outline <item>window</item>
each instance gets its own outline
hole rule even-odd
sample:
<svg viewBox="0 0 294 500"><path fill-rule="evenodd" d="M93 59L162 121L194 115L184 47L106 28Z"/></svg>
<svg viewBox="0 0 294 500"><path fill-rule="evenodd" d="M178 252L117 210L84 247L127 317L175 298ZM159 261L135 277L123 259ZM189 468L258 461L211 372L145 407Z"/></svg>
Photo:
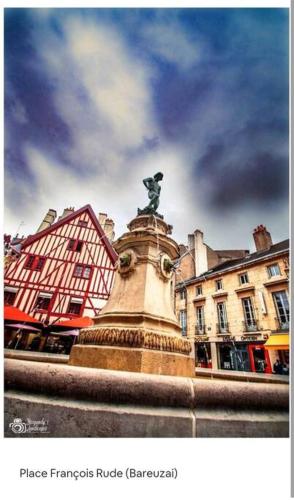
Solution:
<svg viewBox="0 0 294 500"><path fill-rule="evenodd" d="M76 277L82 277L83 271L83 265L76 265L75 270L74 268L73 276Z"/></svg>
<svg viewBox="0 0 294 500"><path fill-rule="evenodd" d="M196 296L202 295L202 285L200 285L196 287Z"/></svg>
<svg viewBox="0 0 294 500"><path fill-rule="evenodd" d="M68 308L68 313L71 314L79 315L81 311L82 305L82 299L71 299Z"/></svg>
<svg viewBox="0 0 294 500"><path fill-rule="evenodd" d="M83 242L81 241L77 241L76 247L75 250L77 252L81 252L82 246L83 246Z"/></svg>
<svg viewBox="0 0 294 500"><path fill-rule="evenodd" d="M249 297L247 298L243 298L242 301L244 315L245 323L245 331L256 331L257 327L253 308L251 298Z"/></svg>
<svg viewBox="0 0 294 500"><path fill-rule="evenodd" d="M87 279L90 277L91 271L91 266L81 265L82 264L77 264L74 270L73 275L75 277L79 277Z"/></svg>
<svg viewBox="0 0 294 500"><path fill-rule="evenodd" d="M40 271L43 269L45 262L46 259L43 257L39 257L37 260L37 262L35 266L35 270Z"/></svg>
<svg viewBox="0 0 294 500"><path fill-rule="evenodd" d="M88 279L90 276L91 271L91 267L90 266L86 266L84 267L83 278Z"/></svg>
<svg viewBox="0 0 294 500"><path fill-rule="evenodd" d="M78 240L70 239L67 248L67 250L78 252L82 252L81 251L83 245L83 241Z"/></svg>
<svg viewBox="0 0 294 500"><path fill-rule="evenodd" d="M277 292L274 292L273 295L274 300L276 309L278 315L279 325L281 329L285 330L289 328L289 316L290 318L289 309L289 304L288 297L286 291L281 291Z"/></svg>
<svg viewBox="0 0 294 500"><path fill-rule="evenodd" d="M36 301L34 309L48 311L52 295L43 293L40 293Z"/></svg>
<svg viewBox="0 0 294 500"><path fill-rule="evenodd" d="M187 335L187 317L186 310L181 310L180 313L180 323L182 331L182 335L185 336Z"/></svg>
<svg viewBox="0 0 294 500"><path fill-rule="evenodd" d="M281 275L280 268L278 264L274 264L272 265L267 267L268 274L270 278L274 276L278 276Z"/></svg>
<svg viewBox="0 0 294 500"><path fill-rule="evenodd" d="M247 273L243 273L239 275L239 281L241 285L245 284L249 282L248 275Z"/></svg>
<svg viewBox="0 0 294 500"><path fill-rule="evenodd" d="M180 291L180 298L181 300L186 299L186 289L184 288L183 287Z"/></svg>
<svg viewBox="0 0 294 500"><path fill-rule="evenodd" d="M222 279L218 279L220 280L216 280L215 283L216 287L216 291L222 290L223 288L223 286Z"/></svg>
<svg viewBox="0 0 294 500"><path fill-rule="evenodd" d="M4 305L7 305L12 306L14 303L16 297L17 291L14 291L4 290Z"/></svg>
<svg viewBox="0 0 294 500"><path fill-rule="evenodd" d="M43 269L46 259L47 258L33 255L29 255L27 258L25 263L24 266L25 269L30 269L36 271L40 271Z"/></svg>
<svg viewBox="0 0 294 500"><path fill-rule="evenodd" d="M75 245L76 240L72 239L70 239L67 247L67 250L73 250Z"/></svg>
<svg viewBox="0 0 294 500"><path fill-rule="evenodd" d="M228 325L227 320L226 307L224 302L220 302L218 303L217 304L218 324L218 329L219 333L224 333L228 332Z"/></svg>
<svg viewBox="0 0 294 500"><path fill-rule="evenodd" d="M32 269L34 264L35 258L35 256L31 255L29 255L26 260L24 267L26 269Z"/></svg>
<svg viewBox="0 0 294 500"><path fill-rule="evenodd" d="M196 307L196 333L203 333L204 331L204 310L203 306L199 306L201 307Z"/></svg>

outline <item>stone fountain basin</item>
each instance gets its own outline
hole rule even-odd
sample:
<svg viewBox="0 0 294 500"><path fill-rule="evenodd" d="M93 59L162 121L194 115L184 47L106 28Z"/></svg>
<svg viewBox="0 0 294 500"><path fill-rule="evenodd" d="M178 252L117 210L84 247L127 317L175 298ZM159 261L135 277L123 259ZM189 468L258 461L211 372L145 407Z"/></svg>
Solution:
<svg viewBox="0 0 294 500"><path fill-rule="evenodd" d="M38 420L44 418L49 421L49 433L42 437L288 437L288 416L289 394L288 385L282 384L254 383L198 379L107 370L72 366L61 364L10 359L5 359L5 436L16 437L11 431L9 425L15 418ZM40 437L40 435L29 435L23 434L19 437Z"/></svg>

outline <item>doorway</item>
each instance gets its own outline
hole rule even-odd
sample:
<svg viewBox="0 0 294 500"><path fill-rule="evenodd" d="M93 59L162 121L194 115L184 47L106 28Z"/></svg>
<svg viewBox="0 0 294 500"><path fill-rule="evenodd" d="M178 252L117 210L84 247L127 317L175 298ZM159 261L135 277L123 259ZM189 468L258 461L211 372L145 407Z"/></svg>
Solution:
<svg viewBox="0 0 294 500"><path fill-rule="evenodd" d="M270 360L269 355L267 351L264 347L263 345L254 344L250 344L248 347L250 359L251 369L253 372L262 373L272 373Z"/></svg>

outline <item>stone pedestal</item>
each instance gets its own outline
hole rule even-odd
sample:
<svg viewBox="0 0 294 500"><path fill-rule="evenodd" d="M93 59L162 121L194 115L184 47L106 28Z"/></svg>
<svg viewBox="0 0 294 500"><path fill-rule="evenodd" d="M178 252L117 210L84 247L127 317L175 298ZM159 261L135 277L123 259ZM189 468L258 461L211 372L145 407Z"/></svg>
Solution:
<svg viewBox="0 0 294 500"><path fill-rule="evenodd" d="M174 274L172 268L173 262L179 255L179 248L176 242L169 237L172 228L162 220L152 215L139 215L128 224L129 231L121 236L114 245L118 258L114 286L108 302L99 315L94 318L94 325L81 331L78 342L72 349L69 362L72 365L168 375L195 377L195 363L191 355L191 343L181 337L181 331L173 309L174 292L173 287Z"/></svg>

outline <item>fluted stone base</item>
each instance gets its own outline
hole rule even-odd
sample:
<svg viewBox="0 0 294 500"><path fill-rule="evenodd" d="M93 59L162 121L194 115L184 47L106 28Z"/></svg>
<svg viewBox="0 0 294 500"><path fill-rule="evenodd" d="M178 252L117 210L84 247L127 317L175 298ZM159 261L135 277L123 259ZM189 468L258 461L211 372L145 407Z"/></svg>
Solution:
<svg viewBox="0 0 294 500"><path fill-rule="evenodd" d="M69 362L70 365L77 366L97 368L153 374L162 375L170 375L188 377L195 377L195 366L194 359L186 355L172 352L158 351L147 349L121 347L113 346L75 345L72 349Z"/></svg>

